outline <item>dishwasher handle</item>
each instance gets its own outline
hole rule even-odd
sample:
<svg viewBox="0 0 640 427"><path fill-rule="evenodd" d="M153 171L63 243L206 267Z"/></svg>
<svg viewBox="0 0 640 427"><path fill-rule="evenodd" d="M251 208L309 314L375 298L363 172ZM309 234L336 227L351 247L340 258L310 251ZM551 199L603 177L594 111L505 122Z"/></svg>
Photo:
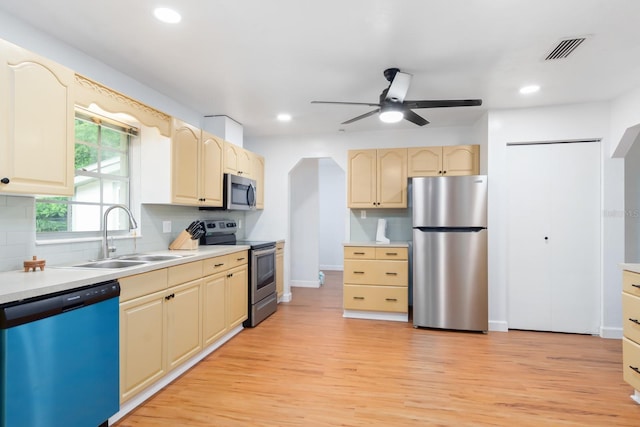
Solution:
<svg viewBox="0 0 640 427"><path fill-rule="evenodd" d="M6 329L35 321L94 304L105 300L118 297L120 294L120 287L117 280L113 280L83 287L71 290L41 296L4 304L0 305L0 329Z"/></svg>

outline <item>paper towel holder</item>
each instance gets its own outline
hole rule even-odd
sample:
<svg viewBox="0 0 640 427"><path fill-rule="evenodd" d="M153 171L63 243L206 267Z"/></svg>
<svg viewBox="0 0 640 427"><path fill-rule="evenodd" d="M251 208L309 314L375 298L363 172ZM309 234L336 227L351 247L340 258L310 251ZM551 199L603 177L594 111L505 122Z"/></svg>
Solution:
<svg viewBox="0 0 640 427"><path fill-rule="evenodd" d="M386 219L379 218L378 220L376 238L376 243L390 243L390 241L386 236Z"/></svg>

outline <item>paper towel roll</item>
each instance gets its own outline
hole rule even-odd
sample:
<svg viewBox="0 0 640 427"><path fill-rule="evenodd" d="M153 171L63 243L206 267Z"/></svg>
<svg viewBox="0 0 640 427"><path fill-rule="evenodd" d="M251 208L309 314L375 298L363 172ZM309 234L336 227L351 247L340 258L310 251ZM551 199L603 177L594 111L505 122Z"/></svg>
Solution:
<svg viewBox="0 0 640 427"><path fill-rule="evenodd" d="M379 243L389 243L390 241L386 236L386 219L378 219L377 231L376 236L376 242Z"/></svg>

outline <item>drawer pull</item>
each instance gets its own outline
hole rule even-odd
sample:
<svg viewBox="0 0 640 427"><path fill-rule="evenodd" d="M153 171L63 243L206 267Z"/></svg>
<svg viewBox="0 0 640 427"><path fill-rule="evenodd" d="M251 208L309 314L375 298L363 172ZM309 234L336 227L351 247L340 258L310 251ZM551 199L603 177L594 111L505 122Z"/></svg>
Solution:
<svg viewBox="0 0 640 427"><path fill-rule="evenodd" d="M363 274L366 272L362 271L354 271L353 274Z"/></svg>
<svg viewBox="0 0 640 427"><path fill-rule="evenodd" d="M397 302L397 298L385 298L386 301L393 302Z"/></svg>
<svg viewBox="0 0 640 427"><path fill-rule="evenodd" d="M629 318L628 320L636 324L640 325L640 321L637 319Z"/></svg>
<svg viewBox="0 0 640 427"><path fill-rule="evenodd" d="M384 274L388 275L397 276L398 273L394 272L387 272Z"/></svg>
<svg viewBox="0 0 640 427"><path fill-rule="evenodd" d="M396 252L387 252L386 255L389 256L396 256L399 254Z"/></svg>
<svg viewBox="0 0 640 427"><path fill-rule="evenodd" d="M240 261L245 260L245 257L240 257L242 258L237 258L237 261Z"/></svg>
<svg viewBox="0 0 640 427"><path fill-rule="evenodd" d="M220 267L224 265L224 263L217 263L219 264L214 264L214 267Z"/></svg>
<svg viewBox="0 0 640 427"><path fill-rule="evenodd" d="M359 300L363 300L366 298L358 296L354 296L353 299Z"/></svg>
<svg viewBox="0 0 640 427"><path fill-rule="evenodd" d="M354 252L354 255L365 255L365 252Z"/></svg>
<svg viewBox="0 0 640 427"><path fill-rule="evenodd" d="M640 374L640 369L637 367L635 367L631 365L629 365L629 368L636 372L636 373Z"/></svg>
<svg viewBox="0 0 640 427"><path fill-rule="evenodd" d="M632 287L640 288L640 284L631 284Z"/></svg>

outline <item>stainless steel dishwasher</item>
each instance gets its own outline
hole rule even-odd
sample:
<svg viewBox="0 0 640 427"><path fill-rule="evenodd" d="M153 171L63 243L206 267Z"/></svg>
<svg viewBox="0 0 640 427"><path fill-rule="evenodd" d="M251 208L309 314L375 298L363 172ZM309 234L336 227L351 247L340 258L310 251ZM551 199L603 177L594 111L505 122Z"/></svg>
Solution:
<svg viewBox="0 0 640 427"><path fill-rule="evenodd" d="M108 425L108 419L119 410L119 308L118 299L120 288L117 281L108 281L62 293L53 294L0 305L0 427L24 426L37 427L93 427Z"/></svg>

